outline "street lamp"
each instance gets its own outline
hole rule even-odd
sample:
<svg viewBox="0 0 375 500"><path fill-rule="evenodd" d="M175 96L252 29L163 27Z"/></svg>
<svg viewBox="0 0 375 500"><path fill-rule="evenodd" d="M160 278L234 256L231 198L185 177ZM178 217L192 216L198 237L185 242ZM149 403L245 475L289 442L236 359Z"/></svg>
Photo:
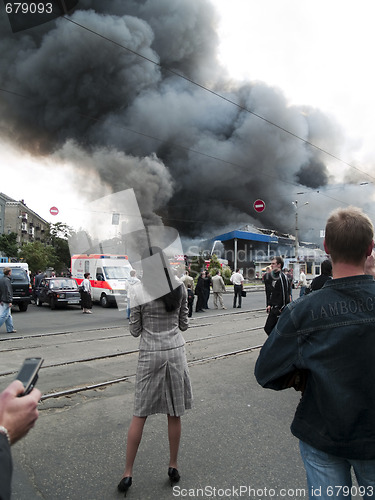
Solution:
<svg viewBox="0 0 375 500"><path fill-rule="evenodd" d="M298 224L298 202L297 200L291 203L295 206L295 254L296 266L296 270L299 276L299 262L298 258L299 250L298 231L299 231ZM302 206L308 205L308 202L305 202Z"/></svg>

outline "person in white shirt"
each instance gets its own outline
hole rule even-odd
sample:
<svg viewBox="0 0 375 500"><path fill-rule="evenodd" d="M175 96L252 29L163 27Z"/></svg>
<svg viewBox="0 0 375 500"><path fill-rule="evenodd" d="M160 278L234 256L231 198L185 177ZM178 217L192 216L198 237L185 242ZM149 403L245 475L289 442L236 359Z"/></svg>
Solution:
<svg viewBox="0 0 375 500"><path fill-rule="evenodd" d="M237 299L238 297L238 303L237 308L241 308L242 302L242 294L244 278L239 269L236 269L236 272L233 273L230 279L234 286L234 293L233 308L236 308Z"/></svg>
<svg viewBox="0 0 375 500"><path fill-rule="evenodd" d="M299 282L300 290L300 297L304 295L306 290L307 284L306 276L302 269L300 272Z"/></svg>

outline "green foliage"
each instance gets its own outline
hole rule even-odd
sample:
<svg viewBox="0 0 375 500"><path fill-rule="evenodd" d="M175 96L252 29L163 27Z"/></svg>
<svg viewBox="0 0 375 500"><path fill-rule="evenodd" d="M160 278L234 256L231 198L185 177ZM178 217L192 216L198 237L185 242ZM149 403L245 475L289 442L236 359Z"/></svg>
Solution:
<svg viewBox="0 0 375 500"><path fill-rule="evenodd" d="M210 263L208 269L208 270L212 277L213 276L215 275L217 271L221 271L222 270L221 265L216 254L212 254L210 261Z"/></svg>
<svg viewBox="0 0 375 500"><path fill-rule="evenodd" d="M65 224L60 222L58 222L53 224L49 224L47 234L47 238L54 250L56 256L54 265L50 264L49 263L49 267L54 267L58 273L64 271L70 267L70 252L69 248L68 239L74 232L72 228Z"/></svg>
<svg viewBox="0 0 375 500"><path fill-rule="evenodd" d="M205 270L205 261L201 253L199 256L192 257L190 260L190 273L191 275L195 280L196 281L201 271Z"/></svg>
<svg viewBox="0 0 375 500"><path fill-rule="evenodd" d="M9 234L4 234L0 235L0 251L4 256L9 257L17 257L18 255L18 251L17 234L13 232Z"/></svg>
<svg viewBox="0 0 375 500"><path fill-rule="evenodd" d="M42 242L37 241L23 245L20 251L19 256L24 259L24 261L28 263L30 271L34 273L38 271L39 269L44 270L48 267L52 267L55 268L58 260L55 250L52 246L45 246Z"/></svg>
<svg viewBox="0 0 375 500"><path fill-rule="evenodd" d="M222 271L222 276L224 280L224 282L227 286L227 284L231 284L230 279L232 272L231 268L227 266L223 266Z"/></svg>

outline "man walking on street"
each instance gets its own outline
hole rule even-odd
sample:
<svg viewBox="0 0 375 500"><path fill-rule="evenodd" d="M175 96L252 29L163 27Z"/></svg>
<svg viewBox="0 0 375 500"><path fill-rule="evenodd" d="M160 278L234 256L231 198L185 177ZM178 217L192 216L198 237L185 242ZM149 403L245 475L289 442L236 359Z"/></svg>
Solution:
<svg viewBox="0 0 375 500"><path fill-rule="evenodd" d="M291 427L292 434L300 440L300 449L305 468L310 498L328 499L334 494L336 499L350 498L352 489L351 469L353 469L358 482L360 495L366 499L373 498L375 483L375 313L375 282L373 276L365 274L365 264L373 249L374 228L370 220L359 208L350 207L332 212L326 224L324 246L326 253L331 256L333 279L327 281L319 291L298 299L287 306L261 350L255 369L255 375L260 385L277 391L292 386L302 391L302 397L297 408Z"/></svg>
<svg viewBox="0 0 375 500"><path fill-rule="evenodd" d="M218 309L218 302L219 300L221 310L222 309L226 309L223 302L222 294L226 292L226 290L224 282L219 270L218 270L214 276L212 278L212 284L213 296L214 308Z"/></svg>
<svg viewBox="0 0 375 500"><path fill-rule="evenodd" d="M236 308L237 297L238 299L238 304L237 308L241 308L242 302L242 294L244 278L242 274L239 271L239 269L236 269L236 272L233 273L230 279L234 286L234 293L233 308Z"/></svg>
<svg viewBox="0 0 375 500"><path fill-rule="evenodd" d="M14 329L12 316L11 314L11 310L13 298L13 293L11 281L11 275L12 271L10 267L6 267L3 271L3 276L0 280L0 328L5 322L7 333L16 333L16 330Z"/></svg>

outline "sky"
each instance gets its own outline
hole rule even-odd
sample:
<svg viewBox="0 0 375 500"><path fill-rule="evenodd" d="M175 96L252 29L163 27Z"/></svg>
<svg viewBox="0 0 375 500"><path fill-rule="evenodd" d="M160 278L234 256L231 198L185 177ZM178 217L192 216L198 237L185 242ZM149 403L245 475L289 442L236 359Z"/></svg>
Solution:
<svg viewBox="0 0 375 500"><path fill-rule="evenodd" d="M345 134L345 143L341 145L340 158L362 170L372 172L375 143L373 120L375 108L375 72L372 68L372 49L375 45L375 32L372 26L375 6L371 0L343 0L263 0L212 0L220 15L218 30L220 39L219 54L220 61L234 79L253 82L261 81L283 93L290 105L309 105L317 108L334 119ZM77 171L67 162L59 161L57 167L55 159L36 159L15 149L14 145L1 143L2 164L7 166L7 182L0 190L16 199L24 199L28 206L49 222L61 221L76 227L77 218L86 203L85 194L100 181L95 175L88 177L84 171ZM58 216L51 215L49 209L54 206L60 210ZM336 162L335 167L339 173L341 166L340 162Z"/></svg>

